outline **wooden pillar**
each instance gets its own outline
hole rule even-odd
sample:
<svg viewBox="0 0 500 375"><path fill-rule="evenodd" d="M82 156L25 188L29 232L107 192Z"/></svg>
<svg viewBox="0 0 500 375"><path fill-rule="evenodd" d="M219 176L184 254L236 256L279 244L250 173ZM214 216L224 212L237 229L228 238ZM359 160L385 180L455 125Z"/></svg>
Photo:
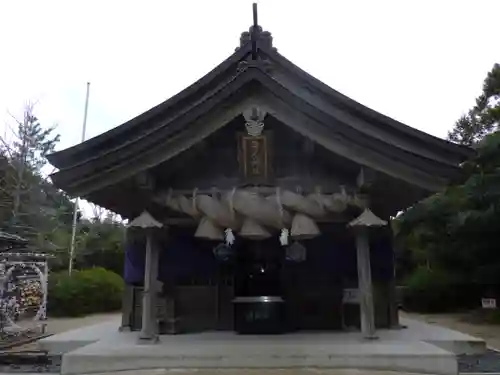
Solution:
<svg viewBox="0 0 500 375"><path fill-rule="evenodd" d="M358 285L360 296L361 330L365 338L371 339L376 338L375 329L373 290L371 272L370 256L369 237L368 228L364 227L358 227L356 234L357 264L358 276Z"/></svg>
<svg viewBox="0 0 500 375"><path fill-rule="evenodd" d="M151 301L152 305L152 318L154 331L156 335L159 335L159 305L159 295L161 291L162 287L160 286L163 284L158 281L159 262L160 256L160 248L156 242L153 243L152 260L151 291L152 297Z"/></svg>
<svg viewBox="0 0 500 375"><path fill-rule="evenodd" d="M399 299L397 293L396 280L394 277L389 284L389 312L389 316L390 328L398 329L402 328L399 321Z"/></svg>
<svg viewBox="0 0 500 375"><path fill-rule="evenodd" d="M155 290L154 286L155 282L155 270L157 270L157 264L153 263L156 256L157 248L153 242L153 234L151 229L146 229L147 233L145 263L144 283L142 309L142 326L139 337L141 341L157 341L157 329L155 329L154 305L155 297L154 299Z"/></svg>
<svg viewBox="0 0 500 375"><path fill-rule="evenodd" d="M154 228L161 228L163 225L154 219L148 212L144 211L141 215L130 222L129 227L135 227L142 228L146 234L146 243L145 266L142 311L142 327L139 336L139 341L143 343L154 343L158 342L158 338L156 324L155 304L156 298L156 283L158 268L158 248L154 242Z"/></svg>
<svg viewBox="0 0 500 375"><path fill-rule="evenodd" d="M127 332L132 330L132 319L134 307L134 287L130 285L125 284L124 290L122 298L122 317L121 324L119 330L121 332ZM131 237L130 239L131 234L129 229L127 229L123 240L124 248L124 252L128 251L129 246L132 242Z"/></svg>
<svg viewBox="0 0 500 375"><path fill-rule="evenodd" d="M390 241L392 261L392 277L389 284L389 317L390 327L397 329L401 327L399 320L399 299L397 294L396 273L396 265L395 252L394 247L393 234L392 230L389 230Z"/></svg>
<svg viewBox="0 0 500 375"><path fill-rule="evenodd" d="M169 291L167 297L167 309L166 314L167 318L166 321L167 325L166 329L166 333L171 334L175 334L179 333L181 329L180 324L180 320L178 315L177 300L177 287L174 281L169 287Z"/></svg>
<svg viewBox="0 0 500 375"><path fill-rule="evenodd" d="M373 290L371 274L369 234L369 228L385 226L387 222L379 218L369 209L365 208L362 214L348 225L356 230L356 243L357 259L358 281L358 287L360 294L360 303L361 329L365 338L369 339L373 339L377 338L375 330L374 305L373 296Z"/></svg>
<svg viewBox="0 0 500 375"><path fill-rule="evenodd" d="M119 329L120 333L121 332L131 331L131 326L132 324L131 319L133 308L133 287L129 285L125 285L122 300L122 318L121 325Z"/></svg>
<svg viewBox="0 0 500 375"><path fill-rule="evenodd" d="M400 301L397 289L396 266L396 251L394 248L395 245L394 234L392 227L389 227L389 237L391 245L392 263L392 277L391 282L389 285L389 304L390 320L391 328L403 328L399 322L399 303Z"/></svg>

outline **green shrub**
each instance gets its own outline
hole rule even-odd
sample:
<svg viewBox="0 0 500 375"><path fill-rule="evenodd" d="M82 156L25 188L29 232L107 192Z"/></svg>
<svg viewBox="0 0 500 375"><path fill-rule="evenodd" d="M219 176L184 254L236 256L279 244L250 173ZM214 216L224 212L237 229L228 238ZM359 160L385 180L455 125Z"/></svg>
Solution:
<svg viewBox="0 0 500 375"><path fill-rule="evenodd" d="M105 248L87 248L78 255L75 260L75 268L80 269L84 269L96 267L101 267L111 271L121 276L123 275L124 261L124 251L122 247L114 247L110 246Z"/></svg>
<svg viewBox="0 0 500 375"><path fill-rule="evenodd" d="M124 287L124 283L121 277L113 272L102 268L94 268L78 271L74 271L70 277L66 272L50 275L49 279L48 302L48 316L81 316L94 313L115 311L121 308L122 295Z"/></svg>
<svg viewBox="0 0 500 375"><path fill-rule="evenodd" d="M460 294L463 291L458 280L454 276L447 272L442 270L430 270L425 267L418 267L407 279L403 291L403 308L411 311L426 312L444 312L456 308L461 305Z"/></svg>

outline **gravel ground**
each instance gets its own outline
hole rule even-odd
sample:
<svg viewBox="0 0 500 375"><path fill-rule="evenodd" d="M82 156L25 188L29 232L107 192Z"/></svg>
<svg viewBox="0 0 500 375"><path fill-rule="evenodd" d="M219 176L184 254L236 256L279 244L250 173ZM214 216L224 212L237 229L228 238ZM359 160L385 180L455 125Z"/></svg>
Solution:
<svg viewBox="0 0 500 375"><path fill-rule="evenodd" d="M500 373L500 353L496 351L492 350L488 350L485 354L477 355L462 355L458 357L459 371L461 373L476 373L480 372L485 373Z"/></svg>
<svg viewBox="0 0 500 375"><path fill-rule="evenodd" d="M11 364L5 364L5 362L0 363L0 375L4 374L25 373L45 373L60 374L61 356L50 356L47 361L43 361L43 363L35 363L25 364L21 363Z"/></svg>

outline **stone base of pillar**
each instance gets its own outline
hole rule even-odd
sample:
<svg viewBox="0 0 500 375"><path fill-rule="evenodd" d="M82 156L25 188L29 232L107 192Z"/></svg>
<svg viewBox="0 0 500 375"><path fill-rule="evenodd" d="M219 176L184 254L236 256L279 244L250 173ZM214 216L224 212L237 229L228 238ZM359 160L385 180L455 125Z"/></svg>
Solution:
<svg viewBox="0 0 500 375"><path fill-rule="evenodd" d="M391 319L389 328L392 329L401 329L402 327L400 323L399 324L399 320L398 318L395 322L393 319Z"/></svg>
<svg viewBox="0 0 500 375"><path fill-rule="evenodd" d="M176 317L178 318L170 318L166 320L166 333L169 334L178 334L181 332L180 325L180 318Z"/></svg>
<svg viewBox="0 0 500 375"><path fill-rule="evenodd" d="M131 332L132 330L130 326L120 326L118 330L120 332Z"/></svg>
<svg viewBox="0 0 500 375"><path fill-rule="evenodd" d="M139 336L138 340L138 344L143 345L151 345L158 344L160 340L158 335L154 335L151 337Z"/></svg>
<svg viewBox="0 0 500 375"><path fill-rule="evenodd" d="M397 325L391 326L390 329L397 330L406 329L407 327L406 325L398 324Z"/></svg>
<svg viewBox="0 0 500 375"><path fill-rule="evenodd" d="M134 287L130 285L125 285L122 298L122 312L121 327L130 327L132 322L132 318L134 301ZM120 332L121 330L123 328L120 328Z"/></svg>
<svg viewBox="0 0 500 375"><path fill-rule="evenodd" d="M389 313L389 320L391 329L398 329L399 325L399 299L394 277L389 283L388 287Z"/></svg>

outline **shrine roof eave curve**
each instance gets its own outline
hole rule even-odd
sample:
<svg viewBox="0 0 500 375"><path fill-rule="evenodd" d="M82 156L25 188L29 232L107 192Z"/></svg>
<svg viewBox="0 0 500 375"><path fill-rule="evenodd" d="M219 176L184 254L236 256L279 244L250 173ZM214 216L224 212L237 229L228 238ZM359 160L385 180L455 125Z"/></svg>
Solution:
<svg viewBox="0 0 500 375"><path fill-rule="evenodd" d="M239 63L248 59L251 53L251 45L249 41L240 47L228 58L203 77L181 92L160 104L126 122L100 135L72 147L54 153L48 156L49 162L59 169L67 168L86 159L91 155L105 155L107 150L129 144L132 139L138 139L155 125L155 119L161 117L168 118L171 113L179 111L203 97L205 91L222 84L227 80L228 75L235 74ZM449 153L457 155L459 159L465 159L473 155L473 151L467 147L455 144L433 136L406 125L367 107L331 88L306 72L278 53L276 49L261 46L258 51L260 56L271 61L286 73L301 81L303 85L314 91L331 106L335 106L364 118L368 121L372 121L374 125L402 135L427 146L445 150Z"/></svg>
<svg viewBox="0 0 500 375"><path fill-rule="evenodd" d="M341 106L366 118L373 121L378 125L387 127L393 131L406 134L417 139L419 139L431 146L431 145L446 149L463 157L468 158L476 154L470 147L448 141L412 127L368 107L345 95L334 89L305 71L282 55L276 51L266 51L267 55L270 59L286 69L292 74L302 78L306 82L337 106Z"/></svg>
<svg viewBox="0 0 500 375"><path fill-rule="evenodd" d="M387 159L395 158L416 171L421 171L438 179L451 179L459 164L474 154L472 149L449 142L412 128L364 106L329 87L293 64L274 49L263 46L258 47L258 60L270 63L271 71L260 65L251 65L242 71L241 64L251 62L250 57L252 49L248 41L221 64L188 88L152 109L105 133L73 147L49 155L48 160L60 170L52 176L55 184L71 194L86 194L91 181L99 180L104 181L106 176L127 167L132 160L141 159L144 154L151 155L157 149L164 149L166 144L176 147L175 140L186 136L193 120L218 108L223 100L230 100L232 94L255 83L264 88L267 94L277 98L282 104L294 107L298 114L315 121L317 132L311 137L342 138L354 146L373 151ZM190 135L194 139L204 138L191 129ZM144 167L154 165L150 161L143 163ZM164 162L161 158L151 157L158 162Z"/></svg>
<svg viewBox="0 0 500 375"><path fill-rule="evenodd" d="M50 154L47 158L52 165L60 169L69 167L73 164L87 157L96 153L101 153L116 144L126 143L130 139L147 131L150 125L154 125L154 119L160 116L166 116L173 111L178 111L192 102L197 100L205 88L220 84L221 77L228 71L232 70L236 72L236 65L247 58L251 51L250 43L246 43L245 45L238 49L225 60L208 73L186 88L163 102L153 107L147 111L97 136L71 147Z"/></svg>
<svg viewBox="0 0 500 375"><path fill-rule="evenodd" d="M53 175L53 180L57 186L73 194L79 195L119 182L119 180L166 161L176 155L175 148L180 153L211 133L196 127L190 122L194 119L199 119L202 124L206 122L203 117L230 98L236 98L235 93L239 91L242 96L241 89L252 85L261 88L263 103L271 103L269 111L300 133L315 140L334 153L340 153L362 165L366 165L385 172L390 175L398 175L395 171L403 168L406 179L417 185L427 186L431 191L444 184L444 180L449 179L457 172L457 166L419 155L399 147L387 145L383 140L374 138L339 121L335 121L335 126L331 126L332 118L326 113L319 110L279 83L269 74L257 67L250 67L233 78L206 100L198 103L169 125L150 135L147 141L130 146L125 153L115 149L115 158L112 163L109 154L107 158L96 158L91 162L84 162L68 169L64 169ZM232 119L239 112L236 110L226 122ZM301 123L297 124L292 118L301 119ZM286 118L286 113L292 113L291 117ZM216 126L223 127L223 122ZM212 133L218 129L210 129Z"/></svg>

